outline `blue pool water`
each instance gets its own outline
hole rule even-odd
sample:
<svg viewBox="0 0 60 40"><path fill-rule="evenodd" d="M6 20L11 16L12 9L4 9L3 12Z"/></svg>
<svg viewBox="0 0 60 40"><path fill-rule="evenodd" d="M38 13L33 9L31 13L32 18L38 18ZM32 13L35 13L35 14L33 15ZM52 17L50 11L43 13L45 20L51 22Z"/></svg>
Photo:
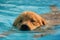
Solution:
<svg viewBox="0 0 60 40"><path fill-rule="evenodd" d="M60 10L60 0L0 0L0 34L9 30L13 27L12 25L17 16L21 13L25 11L32 11L38 13L38 14L42 14L51 12L51 11L49 7L49 5L52 5L53 4L57 6L58 10ZM25 33L21 32L23 33L17 32L13 33L8 35L4 37L1 37L0 40L60 40L60 25L57 25L55 29L56 31L54 34L45 36L40 38L41 37L36 38L32 37L36 34L40 34L38 33ZM17 31L19 31L18 29Z"/></svg>

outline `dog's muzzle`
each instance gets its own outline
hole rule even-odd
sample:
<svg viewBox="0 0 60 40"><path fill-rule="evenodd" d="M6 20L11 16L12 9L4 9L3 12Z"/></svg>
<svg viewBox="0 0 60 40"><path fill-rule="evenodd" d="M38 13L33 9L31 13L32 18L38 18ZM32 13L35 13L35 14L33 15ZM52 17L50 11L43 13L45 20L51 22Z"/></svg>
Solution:
<svg viewBox="0 0 60 40"><path fill-rule="evenodd" d="M23 31L30 31L30 27L29 29L28 25L24 24L22 26L21 24L20 30Z"/></svg>

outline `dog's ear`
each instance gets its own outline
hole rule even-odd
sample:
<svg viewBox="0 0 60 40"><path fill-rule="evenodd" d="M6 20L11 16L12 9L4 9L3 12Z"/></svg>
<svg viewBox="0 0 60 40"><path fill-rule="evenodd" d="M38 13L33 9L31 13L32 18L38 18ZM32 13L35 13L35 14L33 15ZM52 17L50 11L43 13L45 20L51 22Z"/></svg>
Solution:
<svg viewBox="0 0 60 40"><path fill-rule="evenodd" d="M40 25L40 26L45 25L47 24L46 20L42 17L39 15L35 14L35 16Z"/></svg>
<svg viewBox="0 0 60 40"><path fill-rule="evenodd" d="M42 22L42 24L45 25L47 24L47 22L43 17Z"/></svg>
<svg viewBox="0 0 60 40"><path fill-rule="evenodd" d="M13 26L17 26L17 25L21 19L21 15L19 15L16 19L13 24Z"/></svg>
<svg viewBox="0 0 60 40"><path fill-rule="evenodd" d="M40 24L42 25L46 25L47 23L45 19L41 17L38 19Z"/></svg>

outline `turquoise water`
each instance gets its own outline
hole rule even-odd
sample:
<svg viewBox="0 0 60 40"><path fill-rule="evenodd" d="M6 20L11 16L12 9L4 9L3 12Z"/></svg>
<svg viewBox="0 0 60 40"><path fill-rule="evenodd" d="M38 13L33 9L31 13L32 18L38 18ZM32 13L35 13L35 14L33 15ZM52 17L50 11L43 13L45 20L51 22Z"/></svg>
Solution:
<svg viewBox="0 0 60 40"><path fill-rule="evenodd" d="M50 7L49 9L49 5L53 5L52 4L56 5L59 10L60 10L59 7L60 9L60 0L0 0L0 34L9 30L13 27L12 25L17 16L21 13L25 11L31 11L35 12L39 14L42 14L51 12ZM0 40L60 40L60 25L57 25L55 29L56 31L54 34L45 36L40 38L41 37L36 38L32 37L36 34L40 34L38 33L25 33L21 32L23 33L17 32L13 33L8 35L4 37L1 37ZM17 31L19 31L18 29Z"/></svg>

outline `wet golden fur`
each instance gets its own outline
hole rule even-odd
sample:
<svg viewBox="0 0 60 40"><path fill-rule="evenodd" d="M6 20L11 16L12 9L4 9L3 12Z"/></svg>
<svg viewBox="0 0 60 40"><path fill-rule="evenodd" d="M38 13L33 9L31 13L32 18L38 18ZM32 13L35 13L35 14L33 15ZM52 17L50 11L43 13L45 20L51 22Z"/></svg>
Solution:
<svg viewBox="0 0 60 40"><path fill-rule="evenodd" d="M26 25L31 29L29 30L33 30L37 28L37 27L41 27L42 25L46 25L47 21L46 23L46 20L39 15L34 12L24 12L20 14L16 19L13 24L15 26L19 29L22 27L20 26L24 24Z"/></svg>

